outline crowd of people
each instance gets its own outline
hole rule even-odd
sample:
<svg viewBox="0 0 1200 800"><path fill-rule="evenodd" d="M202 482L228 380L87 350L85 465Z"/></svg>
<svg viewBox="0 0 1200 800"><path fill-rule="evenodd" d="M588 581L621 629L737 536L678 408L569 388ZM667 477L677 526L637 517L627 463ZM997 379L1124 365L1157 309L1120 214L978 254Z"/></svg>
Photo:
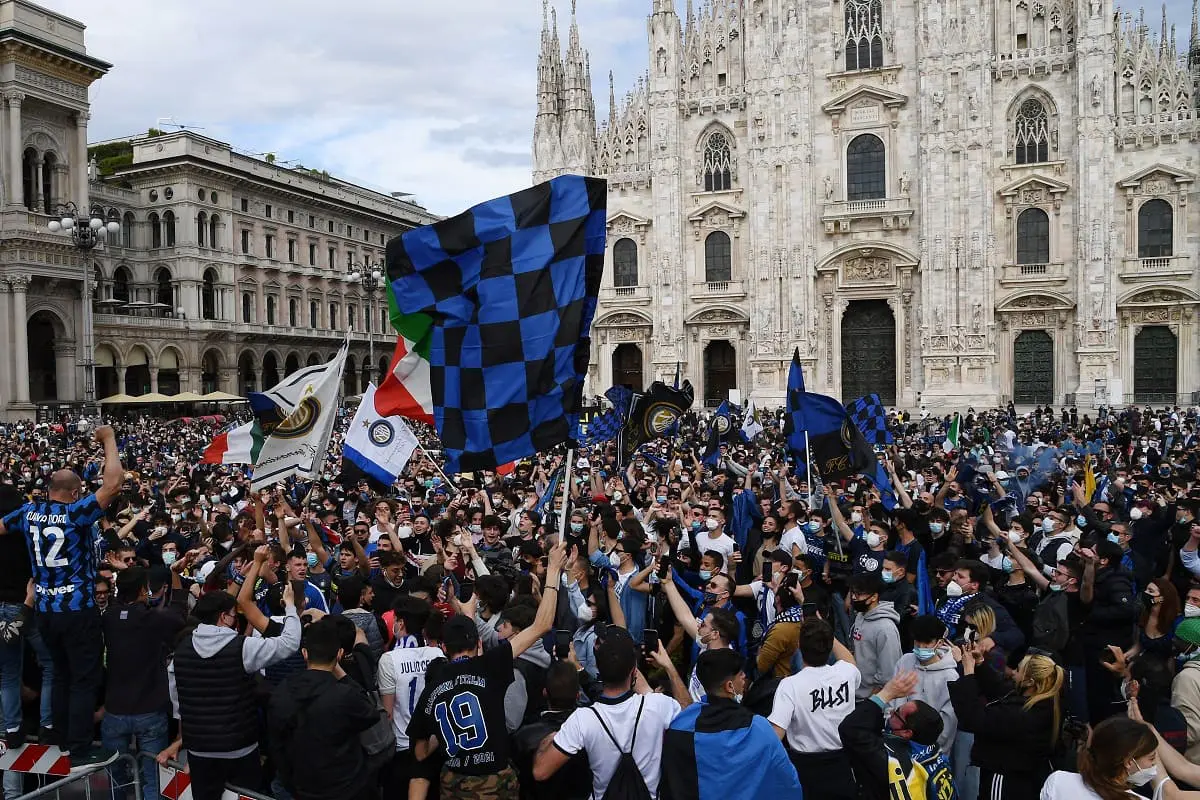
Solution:
<svg viewBox="0 0 1200 800"><path fill-rule="evenodd" d="M506 471L444 476L431 431L396 484L383 489L343 475L336 431L321 477L252 490L250 468L199 463L214 432L202 423L0 424L0 716L8 751L34 741L62 747L75 771L123 770L118 753L150 753L139 764L144 797L158 799L158 765L186 763L195 800L217 800L227 784L282 800L795 797L822 800L1051 800L1200 797L1200 698L1200 420L1195 409L1016 412L1012 407L948 418L889 414L891 445L876 447L886 480L809 481L775 421L748 441L733 434L715 447L703 415L687 414L670 437L651 442L623 464L611 443L578 450L545 452ZM27 775L4 774L5 800L22 795Z"/></svg>

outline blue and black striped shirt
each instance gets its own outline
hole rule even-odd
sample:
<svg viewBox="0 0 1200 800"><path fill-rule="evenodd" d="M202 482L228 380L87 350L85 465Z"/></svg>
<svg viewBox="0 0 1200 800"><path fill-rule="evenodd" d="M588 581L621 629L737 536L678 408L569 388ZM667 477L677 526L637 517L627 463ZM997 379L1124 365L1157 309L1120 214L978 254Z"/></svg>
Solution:
<svg viewBox="0 0 1200 800"><path fill-rule="evenodd" d="M25 535L28 539L35 593L35 609L42 613L54 613L95 608L95 585L99 558L95 525L105 513L93 493L71 504L52 502L27 503L4 518L3 523L8 533Z"/></svg>

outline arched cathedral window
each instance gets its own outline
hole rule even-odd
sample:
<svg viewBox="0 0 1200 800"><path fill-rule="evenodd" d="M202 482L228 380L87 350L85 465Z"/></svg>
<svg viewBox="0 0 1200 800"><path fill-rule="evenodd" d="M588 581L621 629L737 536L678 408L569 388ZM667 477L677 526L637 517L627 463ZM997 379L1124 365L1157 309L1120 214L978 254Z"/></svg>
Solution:
<svg viewBox="0 0 1200 800"><path fill-rule="evenodd" d="M1138 257L1142 259L1151 258L1165 258L1173 255L1173 210L1170 204L1161 199L1152 199L1141 206L1138 215Z"/></svg>
<svg viewBox="0 0 1200 800"><path fill-rule="evenodd" d="M1044 105L1036 99L1029 99L1022 104L1016 118L1014 134L1016 164L1042 163L1049 160L1049 119Z"/></svg>
<svg viewBox="0 0 1200 800"><path fill-rule="evenodd" d="M874 69L883 66L883 51L882 0L845 0L845 62L847 71Z"/></svg>
<svg viewBox="0 0 1200 800"><path fill-rule="evenodd" d="M708 137L703 156L704 174L704 184L706 192L725 191L731 189L731 152L729 143L725 134L719 131L713 133Z"/></svg>

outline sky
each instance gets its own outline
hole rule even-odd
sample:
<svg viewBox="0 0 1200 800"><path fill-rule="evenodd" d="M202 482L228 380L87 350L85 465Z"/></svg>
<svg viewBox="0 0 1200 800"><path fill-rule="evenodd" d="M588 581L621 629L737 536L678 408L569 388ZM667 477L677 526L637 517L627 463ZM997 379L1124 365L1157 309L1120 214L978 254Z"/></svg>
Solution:
<svg viewBox="0 0 1200 800"><path fill-rule="evenodd" d="M143 132L150 127L171 128L167 118L250 153L274 153L280 162L296 162L384 192L405 191L435 213L450 214L530 184L532 128L536 109L536 67L542 21L542 0L205 0L38 0L43 6L84 22L89 54L114 64L110 73L92 86L89 137L93 142ZM590 52L598 114L607 114L607 72L613 70L619 98L647 68L646 19L652 0L577 0L583 46ZM1190 22L1190 0L1167 0L1168 14L1185 39ZM565 48L570 14L569 0L556 0L561 41ZM1156 5L1147 22L1157 32L1160 13Z"/></svg>

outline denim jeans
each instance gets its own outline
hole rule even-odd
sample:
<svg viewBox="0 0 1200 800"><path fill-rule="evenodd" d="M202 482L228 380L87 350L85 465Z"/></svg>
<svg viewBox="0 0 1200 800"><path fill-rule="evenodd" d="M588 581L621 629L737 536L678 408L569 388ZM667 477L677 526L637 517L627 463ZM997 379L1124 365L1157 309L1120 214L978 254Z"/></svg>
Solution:
<svg viewBox="0 0 1200 800"><path fill-rule="evenodd" d="M52 700L55 671L54 664L47 646L36 623L36 616L26 628L26 639L29 645L33 650L42 674L41 687L39 703L40 726L44 728L53 726Z"/></svg>
<svg viewBox="0 0 1200 800"><path fill-rule="evenodd" d="M0 642L0 717L3 721L5 730L19 730L23 723L21 696L24 636L9 642ZM22 606L10 603L0 603L0 621L11 622L18 618Z"/></svg>
<svg viewBox="0 0 1200 800"><path fill-rule="evenodd" d="M123 753L150 752L151 757L141 759L143 798L147 800L160 800L157 765L153 757L168 746L168 716L165 712L137 715L122 715L106 713L101 723L101 738L103 746ZM113 768L114 782L124 784L132 782L126 766Z"/></svg>
<svg viewBox="0 0 1200 800"><path fill-rule="evenodd" d="M979 789L979 768L970 764L970 752L974 742L975 734L966 732L959 729L952 750L952 755L954 778L960 800L977 800Z"/></svg>

